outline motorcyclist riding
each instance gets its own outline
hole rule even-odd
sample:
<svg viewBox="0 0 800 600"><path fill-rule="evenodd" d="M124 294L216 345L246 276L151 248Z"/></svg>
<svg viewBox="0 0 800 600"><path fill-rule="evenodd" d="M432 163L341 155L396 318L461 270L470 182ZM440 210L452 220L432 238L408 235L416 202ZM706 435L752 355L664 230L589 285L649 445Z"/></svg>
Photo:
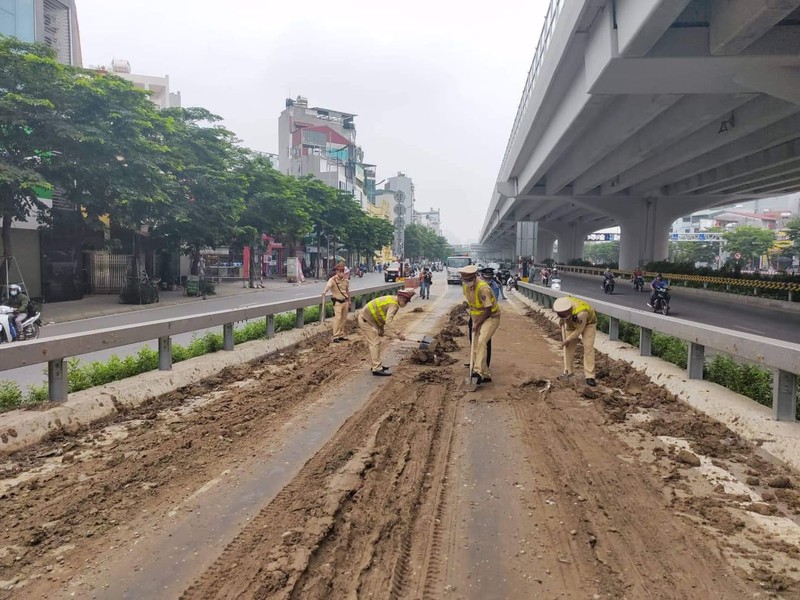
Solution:
<svg viewBox="0 0 800 600"><path fill-rule="evenodd" d="M663 278L661 273L658 273L651 283L652 293L648 305L651 308L653 308L659 291L662 290L666 290L668 287L668 282Z"/></svg>
<svg viewBox="0 0 800 600"><path fill-rule="evenodd" d="M14 309L14 314L15 326L18 337L22 335L24 321L27 316L30 299L23 291L21 287L17 284L13 284L9 286L9 296L7 304L10 308Z"/></svg>
<svg viewBox="0 0 800 600"><path fill-rule="evenodd" d="M634 286L637 291L642 291L644 284L644 272L641 267L637 266L633 273L632 282Z"/></svg>
<svg viewBox="0 0 800 600"><path fill-rule="evenodd" d="M615 276L607 266L603 274L603 280L602 289L605 291L607 287L610 283L611 291L613 291L615 284Z"/></svg>

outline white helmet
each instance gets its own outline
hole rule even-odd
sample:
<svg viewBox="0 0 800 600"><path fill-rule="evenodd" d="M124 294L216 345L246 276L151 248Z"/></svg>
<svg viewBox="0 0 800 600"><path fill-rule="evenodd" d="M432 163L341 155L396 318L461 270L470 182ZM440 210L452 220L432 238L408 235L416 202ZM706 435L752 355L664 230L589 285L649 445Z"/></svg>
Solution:
<svg viewBox="0 0 800 600"><path fill-rule="evenodd" d="M9 286L9 292L11 296L15 296L19 294L22 290L22 289L18 284L13 284Z"/></svg>

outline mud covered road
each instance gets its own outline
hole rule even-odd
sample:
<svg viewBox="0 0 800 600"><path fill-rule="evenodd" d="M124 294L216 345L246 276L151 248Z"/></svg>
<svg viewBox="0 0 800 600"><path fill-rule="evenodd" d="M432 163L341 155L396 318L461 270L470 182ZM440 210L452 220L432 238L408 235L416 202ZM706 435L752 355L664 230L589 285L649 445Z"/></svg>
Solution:
<svg viewBox="0 0 800 600"><path fill-rule="evenodd" d="M416 598L513 599L545 598L678 599L800 598L799 478L721 425L698 414L624 364L598 357L598 389L555 380L561 369L555 326L514 299L504 303L501 326L494 338L493 381L470 393L462 390L467 352L464 322L456 312L437 321L438 347L434 355L413 350L413 344L397 345L393 378L368 377L365 346L354 331L348 343L331 345L322 336L281 355L224 372L74 435L63 434L29 450L0 459L0 598L268 598L283 599ZM414 302L423 312L402 312L401 321L411 327L458 298L455 287L436 303Z"/></svg>

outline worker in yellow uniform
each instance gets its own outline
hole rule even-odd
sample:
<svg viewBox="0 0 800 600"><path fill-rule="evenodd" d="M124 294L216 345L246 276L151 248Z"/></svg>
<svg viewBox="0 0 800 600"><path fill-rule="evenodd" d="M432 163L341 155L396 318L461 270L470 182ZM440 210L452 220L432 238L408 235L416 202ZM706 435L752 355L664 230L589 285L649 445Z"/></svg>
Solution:
<svg viewBox="0 0 800 600"><path fill-rule="evenodd" d="M583 344L583 359L584 373L586 384L592 387L596 386L595 375L595 354L594 345L597 327L597 318L595 310L586 302L577 298L566 296L557 299L553 305L553 309L559 317L562 330L562 342L564 361L564 374L558 379L569 379L573 374L575 353L579 337Z"/></svg>
<svg viewBox="0 0 800 600"><path fill-rule="evenodd" d="M337 342L346 341L347 339L344 335L345 326L347 321L347 316L350 305L349 279L345 277L345 270L346 266L344 262L339 262L335 268L335 274L328 280L325 288L322 294L322 303L324 306L326 294L330 293L333 304L334 314L332 326L333 342Z"/></svg>
<svg viewBox="0 0 800 600"><path fill-rule="evenodd" d="M372 376L389 376L388 367L382 366L381 355L381 337L394 337L400 340L406 340L405 336L394 328L394 318L400 308L405 307L411 300L415 293L415 289L402 289L395 295L387 295L372 300L358 313L358 324L367 339L370 355Z"/></svg>
<svg viewBox="0 0 800 600"><path fill-rule="evenodd" d="M478 265L469 265L459 270L461 278L463 294L467 302L472 323L472 333L473 339L471 360L473 367L472 377L477 377L477 383L491 382L491 376L487 362L487 346L492 337L499 326L500 318L500 306L489 284L478 278Z"/></svg>

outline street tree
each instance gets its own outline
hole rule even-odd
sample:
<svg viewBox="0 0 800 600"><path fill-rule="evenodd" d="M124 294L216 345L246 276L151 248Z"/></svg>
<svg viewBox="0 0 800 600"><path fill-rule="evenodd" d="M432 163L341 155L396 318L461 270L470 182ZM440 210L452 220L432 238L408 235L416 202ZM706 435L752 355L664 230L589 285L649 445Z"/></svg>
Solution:
<svg viewBox="0 0 800 600"><path fill-rule="evenodd" d="M607 264L618 263L619 259L619 241L609 241L607 242L594 242L586 243L584 249L584 254L585 258L595 264Z"/></svg>
<svg viewBox="0 0 800 600"><path fill-rule="evenodd" d="M750 259L754 265L757 258L767 253L767 252L774 242L775 238L774 231L757 227L745 225L741 225L723 233L726 244L726 250L730 256L740 252L742 257L737 263L740 268L746 259Z"/></svg>
<svg viewBox="0 0 800 600"><path fill-rule="evenodd" d="M261 244L261 235L265 234L281 239L289 247L289 256L295 257L295 243L311 232L313 208L299 181L274 169L267 158L257 154L250 154L244 158L241 169L246 181L244 196L244 206L236 231L240 243L248 244L255 248ZM255 256L251 252L250 285L254 284Z"/></svg>
<svg viewBox="0 0 800 600"><path fill-rule="evenodd" d="M46 217L47 206L38 199L43 190L52 189L53 183L44 173L46 165L54 160L63 161L63 146L66 141L80 135L80 128L63 120L60 107L71 93L74 83L70 69L56 61L54 52L43 45L23 43L15 38L0 36L0 216L2 223L3 269L7 259L13 256L11 228L13 222Z"/></svg>
<svg viewBox="0 0 800 600"><path fill-rule="evenodd" d="M785 230L787 238L791 240L795 252L800 252L800 218L793 218L786 223Z"/></svg>
<svg viewBox="0 0 800 600"><path fill-rule="evenodd" d="M692 241L685 241L683 242L670 242L670 255L672 262L683 263L714 263L716 259L717 251L714 243L710 242Z"/></svg>
<svg viewBox="0 0 800 600"><path fill-rule="evenodd" d="M179 250L190 257L190 272L196 275L202 249L227 245L235 237L240 216L244 208L244 195L248 180L242 168L246 156L235 145L236 140L234 134L220 125L221 118L202 108L171 108L161 112L168 122L165 142L168 146L169 166L176 182L171 208L170 217L154 228L154 234L163 240L167 248Z"/></svg>

